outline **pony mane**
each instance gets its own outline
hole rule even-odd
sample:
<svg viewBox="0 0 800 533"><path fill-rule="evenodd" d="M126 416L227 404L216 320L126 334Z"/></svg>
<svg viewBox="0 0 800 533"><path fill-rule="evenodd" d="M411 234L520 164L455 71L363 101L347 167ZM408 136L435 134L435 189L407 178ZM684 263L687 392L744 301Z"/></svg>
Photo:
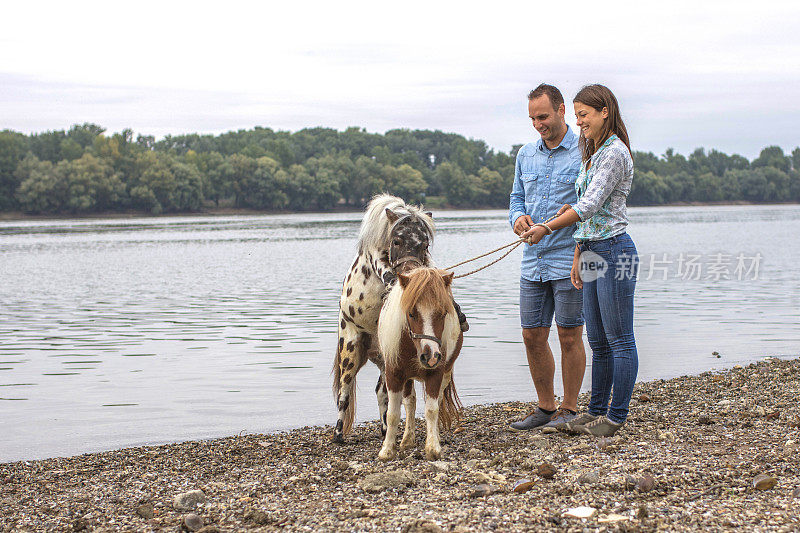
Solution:
<svg viewBox="0 0 800 533"><path fill-rule="evenodd" d="M359 232L359 250L384 250L389 248L392 225L385 213L387 208L401 216L406 215L411 215L419 218L423 224L431 242L434 234L434 223L432 218L424 212L422 205L416 205L406 204L401 198L387 194L381 194L373 197L367 207Z"/></svg>
<svg viewBox="0 0 800 533"><path fill-rule="evenodd" d="M452 294L442 278L444 271L428 267L418 267L407 274L409 281L404 289L400 283L396 283L386 297L380 316L377 333L379 348L386 362L395 365L399 357L401 337L407 326L407 313L415 306L420 305L445 313L444 328L442 335L442 351L446 361L455 349L461 330L453 304Z"/></svg>
<svg viewBox="0 0 800 533"><path fill-rule="evenodd" d="M416 268L407 274L408 282L404 288L400 301L402 311L406 313L418 305L431 308L445 314L454 309L452 303L452 296L450 290L446 287L442 275L446 272L430 268Z"/></svg>

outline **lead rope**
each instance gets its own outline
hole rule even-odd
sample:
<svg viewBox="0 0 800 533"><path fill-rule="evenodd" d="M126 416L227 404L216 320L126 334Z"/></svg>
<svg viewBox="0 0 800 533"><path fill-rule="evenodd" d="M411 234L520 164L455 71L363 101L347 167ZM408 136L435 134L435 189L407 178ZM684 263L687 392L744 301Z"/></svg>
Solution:
<svg viewBox="0 0 800 533"><path fill-rule="evenodd" d="M460 262L446 268L443 270L451 270L457 267L495 253L506 248L511 247L508 251L498 258L491 262L481 267L463 274L453 276L456 279L464 277L474 274L495 264L506 257L521 244L526 241L522 238L520 238L493 250L466 260ZM548 219L543 223L533 224L536 225L543 225L559 216L555 215Z"/></svg>

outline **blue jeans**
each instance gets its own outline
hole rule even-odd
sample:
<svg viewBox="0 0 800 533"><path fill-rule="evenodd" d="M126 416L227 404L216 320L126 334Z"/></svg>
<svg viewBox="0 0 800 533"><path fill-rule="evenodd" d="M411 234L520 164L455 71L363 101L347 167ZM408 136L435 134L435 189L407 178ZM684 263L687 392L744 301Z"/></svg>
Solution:
<svg viewBox="0 0 800 533"><path fill-rule="evenodd" d="M557 325L563 327L575 327L583 325L582 309L583 301L580 291L573 286L569 278L549 281L532 281L525 278L520 278L520 313L521 325L523 329L543 327L551 327L554 314Z"/></svg>
<svg viewBox="0 0 800 533"><path fill-rule="evenodd" d="M593 258L601 265L588 271L590 275L585 276L583 287L583 310L588 341L592 351L592 380L591 395L588 412L597 416L604 415L615 423L623 423L627 418L629 404L638 371L638 356L633 329L634 292L638 273L638 251L627 232L613 237L598 241L589 241L582 244L581 249L583 262L587 257L587 250L598 255ZM599 275L595 281L585 281Z"/></svg>

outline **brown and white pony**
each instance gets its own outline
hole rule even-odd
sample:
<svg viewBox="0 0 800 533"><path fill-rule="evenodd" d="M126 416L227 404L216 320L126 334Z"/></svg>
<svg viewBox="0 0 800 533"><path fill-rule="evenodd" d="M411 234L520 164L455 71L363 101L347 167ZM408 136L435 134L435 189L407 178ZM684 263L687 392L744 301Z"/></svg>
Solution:
<svg viewBox="0 0 800 533"><path fill-rule="evenodd" d="M441 455L439 424L446 430L459 416L461 407L452 378L453 366L462 346L463 338L451 293L452 273L428 267L420 267L398 276L398 281L387 296L381 310L378 327L378 344L384 360L386 385L388 389L387 432L378 458L385 461L396 457L396 436L400 419L400 403L404 404L406 415L405 429L400 446L405 449L415 444L415 419L416 399L413 380L423 381L425 394L425 416L427 427L425 453L429 460L438 459Z"/></svg>

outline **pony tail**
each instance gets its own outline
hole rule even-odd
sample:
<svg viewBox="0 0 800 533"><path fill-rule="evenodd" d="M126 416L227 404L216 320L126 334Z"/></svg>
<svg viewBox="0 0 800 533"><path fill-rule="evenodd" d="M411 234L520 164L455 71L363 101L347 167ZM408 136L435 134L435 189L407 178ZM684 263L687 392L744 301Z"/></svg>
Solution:
<svg viewBox="0 0 800 533"><path fill-rule="evenodd" d="M340 351L337 346L332 372L334 377L333 380L332 389L335 401L338 403L338 400L340 389L341 370L340 369L340 358L341 356Z"/></svg>
<svg viewBox="0 0 800 533"><path fill-rule="evenodd" d="M452 427L453 423L460 420L463 406L457 393L454 381L451 376L450 382L443 392L442 396L442 400L439 411L439 424L442 429L448 430Z"/></svg>

